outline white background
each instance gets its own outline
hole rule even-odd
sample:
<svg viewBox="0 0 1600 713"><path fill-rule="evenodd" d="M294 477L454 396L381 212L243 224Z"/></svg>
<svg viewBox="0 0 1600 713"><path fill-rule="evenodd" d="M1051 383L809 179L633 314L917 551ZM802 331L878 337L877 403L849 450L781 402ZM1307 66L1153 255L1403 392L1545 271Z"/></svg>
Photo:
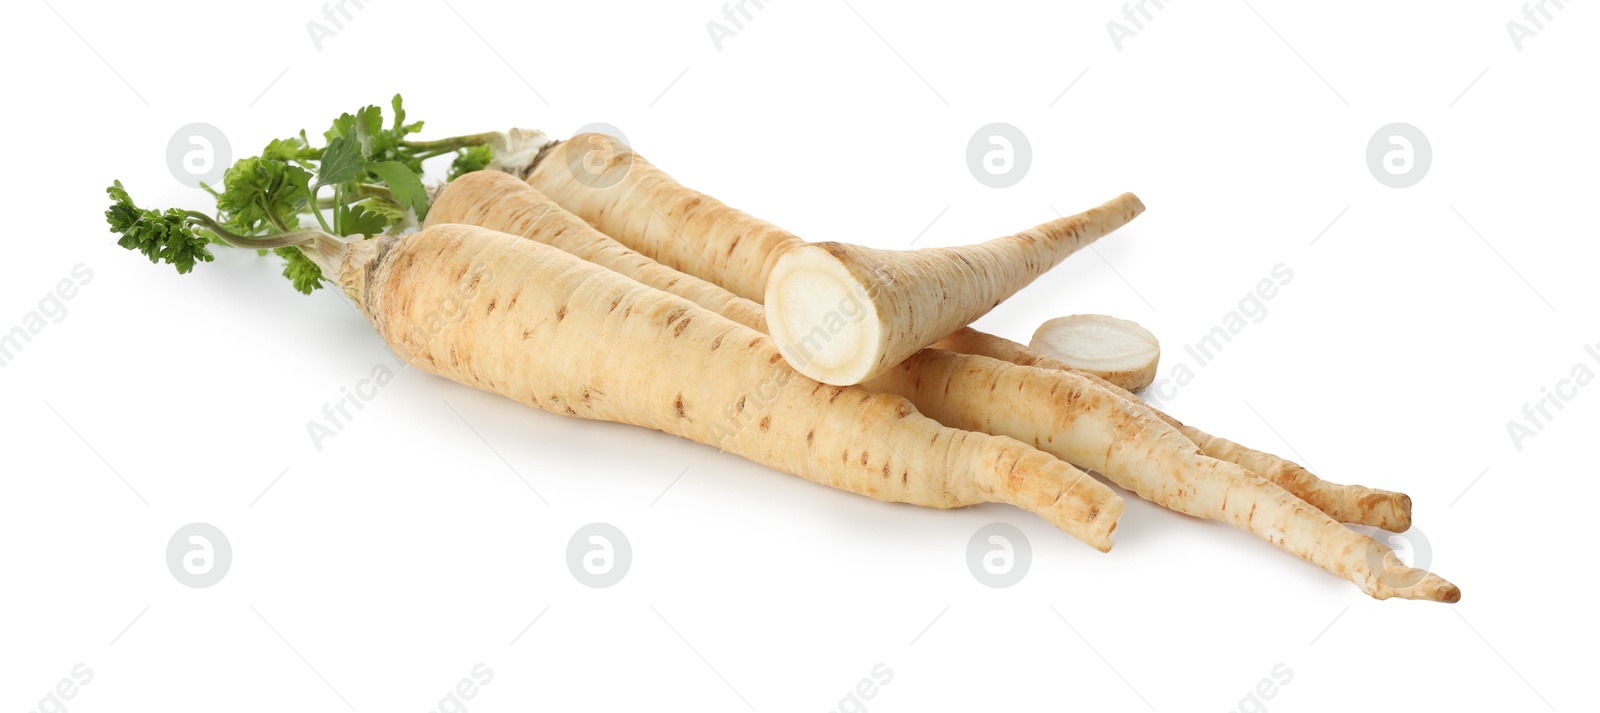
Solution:
<svg viewBox="0 0 1600 713"><path fill-rule="evenodd" d="M1 708L31 712L79 662L94 672L67 710L431 711L478 662L495 672L466 710L833 710L879 662L894 673L872 698L843 710L1067 709L1118 710L1578 709L1592 701L1593 573L1579 549L1592 538L1598 387L1583 389L1519 450L1506 426L1580 363L1598 373L1595 244L1597 15L1592 3L1570 3L1517 49L1505 23L1523 18L1520 2L1346 3L1335 10L1276 0L1168 3L1117 49L1107 30L1122 4L992 2L960 12L889 0L770 2L718 50L707 29L721 3L369 2L317 50L307 30L321 3L24 1L11 6L0 37L9 230L0 267L0 331L17 327L79 262L94 276L0 373ZM609 122L680 181L805 236L889 247L954 245L1014 231L1134 190L1150 211L1000 307L978 326L1023 341L1048 317L1087 311L1136 319L1164 340L1163 379L1187 363L1195 377L1160 400L1171 413L1215 433L1310 464L1324 477L1411 493L1421 537L1396 543L1463 588L1460 605L1378 600L1248 534L1130 499L1112 554L1097 554L1020 510L992 505L942 513L839 493L657 432L560 418L404 368L333 290L302 298L269 260L233 251L183 277L116 247L101 219L104 186L119 177L147 205L209 206L166 169L166 145L180 126L201 121L225 131L236 158L303 127L318 135L333 116L400 91L429 138L523 125L563 136L591 122ZM611 522L631 540L634 564L618 586L581 587L564 564L568 537L586 522ZM1032 141L1032 171L1012 189L983 187L965 165L968 138L991 121L1017 125ZM180 586L163 562L168 538L191 521L220 527L234 550L231 571L207 590ZM966 570L968 537L997 520L1018 526L1032 543L1032 569L1014 588L987 589ZM1368 139L1391 121L1419 126L1433 147L1428 175L1407 190L1380 185L1365 164ZM1186 352L1280 262L1295 274L1262 318L1201 369ZM319 453L305 426L382 363L399 372ZM1270 701L1245 698L1281 662L1294 676Z"/></svg>

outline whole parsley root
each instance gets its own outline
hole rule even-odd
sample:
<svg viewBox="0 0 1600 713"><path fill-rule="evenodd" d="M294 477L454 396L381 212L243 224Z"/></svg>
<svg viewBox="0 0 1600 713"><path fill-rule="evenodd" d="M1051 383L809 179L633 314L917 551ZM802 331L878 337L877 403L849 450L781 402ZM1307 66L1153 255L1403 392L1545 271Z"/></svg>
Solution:
<svg viewBox="0 0 1600 713"><path fill-rule="evenodd" d="M1094 469L1144 498L1186 514L1229 522L1352 582L1369 595L1453 601L1460 591L1436 575L1399 564L1387 547L1350 530L1247 469L1208 457L1170 425L1086 375L1024 367L992 358L937 349L923 349L863 387L904 397L931 418L948 426L1015 438L1082 468ZM656 263L583 224L572 223L554 230L550 223L571 220L534 189L509 175L484 172L462 177L437 196L428 222L473 224L551 244L643 283L692 299L711 310L728 309L727 317L758 330L764 322L761 306Z"/></svg>
<svg viewBox="0 0 1600 713"><path fill-rule="evenodd" d="M117 183L107 221L132 244L182 268L205 248L197 229L238 247L293 249L340 285L396 353L415 367L558 414L644 426L704 443L825 485L883 500L943 508L1002 501L1029 510L1100 551L1108 551L1124 502L1110 488L1063 461L1012 439L946 427L918 413L906 399L857 387L833 387L807 379L787 367L766 335L540 242L593 229L543 198L529 240L474 226L441 223L409 235L339 236L311 229L258 237L233 234L202 213L141 211Z"/></svg>
<svg viewBox="0 0 1600 713"><path fill-rule="evenodd" d="M1412 518L1412 500L1407 494L1354 485L1339 484L1320 479L1302 466L1277 456L1249 448L1185 424L1173 417L1139 400L1136 395L1091 374L1082 374L1101 386L1144 408L1147 412L1174 427L1210 457L1233 463L1267 478L1338 521L1400 532L1410 529ZM936 347L991 357L1008 362L1050 370L1081 374L1067 365L1039 353L1024 345L965 327L939 343Z"/></svg>

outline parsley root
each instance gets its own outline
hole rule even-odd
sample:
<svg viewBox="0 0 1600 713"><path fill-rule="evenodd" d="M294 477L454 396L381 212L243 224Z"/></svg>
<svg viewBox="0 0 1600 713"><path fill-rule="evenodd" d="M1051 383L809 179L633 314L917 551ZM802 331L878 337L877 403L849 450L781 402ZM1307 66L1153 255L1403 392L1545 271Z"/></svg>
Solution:
<svg viewBox="0 0 1600 713"><path fill-rule="evenodd" d="M826 485L882 500L945 508L1000 501L1028 509L1100 551L1108 551L1124 502L1108 487L1069 464L1012 439L945 427L922 415L905 399L860 388L825 385L802 377L784 364L768 337L672 295L651 288L540 242L593 231L584 222L544 200L529 240L470 225L441 224L407 236L343 237L312 230L266 236L234 235L203 214L181 211L158 212L138 209L117 183L107 221L132 247L183 266L183 251L205 250L195 230L208 230L216 240L242 247L297 249L325 275L333 276L395 352L415 367L558 414L644 426L701 442Z"/></svg>
<svg viewBox="0 0 1600 713"><path fill-rule="evenodd" d="M1399 532L1409 529L1412 521L1412 500L1407 494L1353 485L1338 484L1320 479L1302 466L1274 455L1252 449L1202 431L1140 401L1136 395L1093 375L1086 375L1101 386L1117 393L1130 402L1142 405L1148 412L1171 425L1200 448L1205 455L1241 466L1272 481L1340 522L1364 525ZM1008 362L1051 370L1074 372L1069 366L1039 353L1021 344L965 327L935 346L971 354L983 355Z"/></svg>

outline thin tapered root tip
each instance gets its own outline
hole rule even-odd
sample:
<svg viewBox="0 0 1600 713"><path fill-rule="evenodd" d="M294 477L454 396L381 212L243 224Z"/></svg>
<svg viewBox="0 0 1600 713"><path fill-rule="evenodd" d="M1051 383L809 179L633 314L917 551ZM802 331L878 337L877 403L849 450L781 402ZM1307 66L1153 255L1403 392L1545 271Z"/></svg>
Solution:
<svg viewBox="0 0 1600 713"><path fill-rule="evenodd" d="M1054 525L1068 534L1103 553L1109 552L1116 543L1113 536L1125 507L1125 502L1119 497L1098 503L1091 511L1091 516L1086 519L1072 515L1068 508L1052 508L1040 513Z"/></svg>
<svg viewBox="0 0 1600 713"><path fill-rule="evenodd" d="M1448 603L1460 602L1461 594L1460 588L1442 577L1427 571L1413 568L1406 568L1392 572L1384 579L1415 582L1401 586L1381 584L1373 595L1377 599L1397 598Z"/></svg>
<svg viewBox="0 0 1600 713"><path fill-rule="evenodd" d="M1389 518L1393 525L1390 531L1403 532L1409 529L1413 524L1412 500L1408 494L1395 492L1390 494L1390 503L1391 513Z"/></svg>

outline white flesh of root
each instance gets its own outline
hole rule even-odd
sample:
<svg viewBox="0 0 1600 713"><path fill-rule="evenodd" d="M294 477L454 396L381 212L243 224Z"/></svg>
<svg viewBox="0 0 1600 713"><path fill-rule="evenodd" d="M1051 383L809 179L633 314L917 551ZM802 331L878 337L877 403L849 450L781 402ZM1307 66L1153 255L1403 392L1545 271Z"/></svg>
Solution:
<svg viewBox="0 0 1600 713"><path fill-rule="evenodd" d="M1061 317L1045 321L1034 334L1030 347L1081 371L1089 372L1130 391L1138 391L1153 382L1156 373L1160 352L1156 336L1135 322L1107 316L1086 314Z"/></svg>

